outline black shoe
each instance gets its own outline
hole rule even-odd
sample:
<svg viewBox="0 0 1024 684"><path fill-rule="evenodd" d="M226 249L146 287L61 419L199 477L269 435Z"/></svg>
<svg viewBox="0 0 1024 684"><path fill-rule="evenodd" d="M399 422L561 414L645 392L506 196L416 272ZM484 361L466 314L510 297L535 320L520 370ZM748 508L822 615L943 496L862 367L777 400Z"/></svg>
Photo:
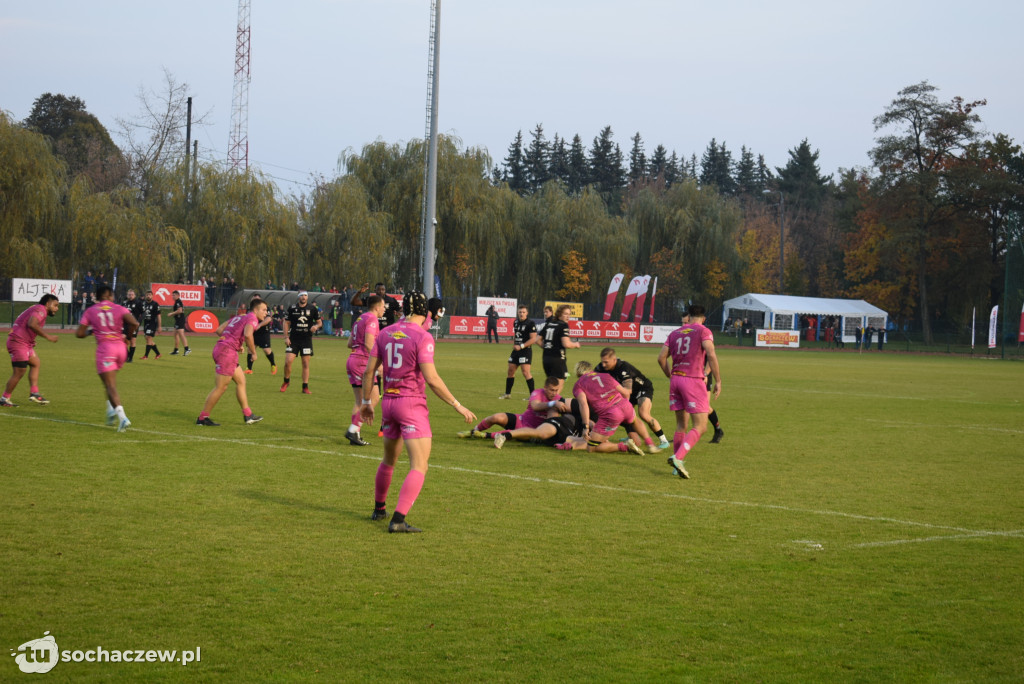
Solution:
<svg viewBox="0 0 1024 684"><path fill-rule="evenodd" d="M409 525L406 521L401 522L391 522L388 527L388 533L419 533L423 530Z"/></svg>
<svg viewBox="0 0 1024 684"><path fill-rule="evenodd" d="M346 432L345 436L352 446L369 446L370 443L362 439L359 433Z"/></svg>
<svg viewBox="0 0 1024 684"><path fill-rule="evenodd" d="M386 508L375 508L371 516L371 521L378 521L382 520L386 518L388 514Z"/></svg>
<svg viewBox="0 0 1024 684"><path fill-rule="evenodd" d="M724 431L720 428L715 428L714 436L711 440L711 443L719 443L722 439L724 435Z"/></svg>
<svg viewBox="0 0 1024 684"><path fill-rule="evenodd" d="M255 414L251 414L248 416L243 416L244 424L249 425L262 421L263 417Z"/></svg>
<svg viewBox="0 0 1024 684"><path fill-rule="evenodd" d="M177 349L174 349L171 353L170 355L178 355L179 353Z"/></svg>
<svg viewBox="0 0 1024 684"><path fill-rule="evenodd" d="M213 421L210 417L199 419L201 418L196 418L196 425L207 426L218 426L221 425Z"/></svg>

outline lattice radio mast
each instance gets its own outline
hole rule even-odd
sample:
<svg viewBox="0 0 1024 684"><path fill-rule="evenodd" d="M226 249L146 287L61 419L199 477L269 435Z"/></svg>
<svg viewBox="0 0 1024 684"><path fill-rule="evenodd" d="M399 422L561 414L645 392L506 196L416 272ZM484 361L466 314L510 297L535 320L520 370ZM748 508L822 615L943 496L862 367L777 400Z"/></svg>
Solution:
<svg viewBox="0 0 1024 684"><path fill-rule="evenodd" d="M251 5L250 0L238 0L238 21L237 28L231 128L228 149L228 163L230 168L246 171L248 166L248 110L250 75L250 19Z"/></svg>

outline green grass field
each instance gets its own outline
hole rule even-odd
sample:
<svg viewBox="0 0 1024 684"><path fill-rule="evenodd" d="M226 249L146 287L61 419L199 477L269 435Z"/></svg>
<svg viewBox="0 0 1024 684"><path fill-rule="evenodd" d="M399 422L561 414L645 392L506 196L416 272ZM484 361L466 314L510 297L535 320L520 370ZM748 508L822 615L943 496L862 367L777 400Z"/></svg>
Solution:
<svg viewBox="0 0 1024 684"><path fill-rule="evenodd" d="M719 446L703 441L687 460L693 480L672 477L664 455L591 455L513 443L498 452L483 441L457 439L458 415L432 397L433 455L425 487L408 518L423 535L387 535L383 524L368 521L381 440L364 429L373 446L357 451L342 438L353 401L343 373L346 351L340 340L317 340L310 396L281 392L263 359L249 382L250 402L265 421L246 427L231 392L214 411L219 429L192 424L213 381L210 338L193 338L193 356L170 358L170 336L160 338L164 358L126 365L118 380L132 427L125 435L103 426L104 398L92 365L94 342L63 335L56 346L40 340L41 387L51 406L28 405L26 379L14 395L21 407L0 412L4 448L0 473L0 634L9 651L49 630L61 650L201 649L201 661L190 664L60 662L42 681L679 681L1020 682L1024 675L1024 363L898 354L720 350L725 389L717 405L726 434ZM479 415L525 406L523 380L516 381L515 402L500 402L508 345L440 343L436 365L457 398ZM657 387L656 414L672 435L666 380L655 372L656 348L620 348L619 355L649 373ZM12 657L0 666L0 681L22 680ZM397 467L388 505L391 510L408 465ZM571 351L570 360L597 359L598 346Z"/></svg>

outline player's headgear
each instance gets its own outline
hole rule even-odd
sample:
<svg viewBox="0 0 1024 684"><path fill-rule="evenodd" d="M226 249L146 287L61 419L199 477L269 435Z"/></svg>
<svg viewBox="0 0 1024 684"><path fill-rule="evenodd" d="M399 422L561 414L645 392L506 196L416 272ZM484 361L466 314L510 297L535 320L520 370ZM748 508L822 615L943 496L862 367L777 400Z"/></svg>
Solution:
<svg viewBox="0 0 1024 684"><path fill-rule="evenodd" d="M425 316L429 313L428 305L428 301L426 296L422 291L414 290L405 294L403 301L403 313L405 316L414 315Z"/></svg>

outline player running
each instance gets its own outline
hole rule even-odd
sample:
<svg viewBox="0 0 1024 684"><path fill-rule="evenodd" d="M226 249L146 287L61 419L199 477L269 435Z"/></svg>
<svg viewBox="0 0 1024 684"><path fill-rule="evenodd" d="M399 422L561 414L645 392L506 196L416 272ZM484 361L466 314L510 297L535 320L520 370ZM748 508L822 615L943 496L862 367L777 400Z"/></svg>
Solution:
<svg viewBox="0 0 1024 684"><path fill-rule="evenodd" d="M684 459L706 431L710 406L705 375L705 362L709 366L714 380L714 396L717 400L721 390L721 376L711 330L704 326L705 310L702 305L690 305L684 325L670 333L658 357L659 366L670 380L670 407L676 414L676 429L673 440L673 455L667 459L679 478L688 479L689 475L684 466Z"/></svg>
<svg viewBox="0 0 1024 684"><path fill-rule="evenodd" d="M353 446L366 446L370 444L362 439L360 431L362 425L361 412L361 401L365 398L370 400L372 406L376 407L380 400L380 391L376 382L368 386L364 393L363 376L379 332L379 320L384 314L386 304L382 298L375 294L364 299L367 309L357 320L348 343L351 352L346 363L348 378L353 390L355 402L351 417L351 423L346 432L345 436Z"/></svg>
<svg viewBox="0 0 1024 684"><path fill-rule="evenodd" d="M39 392L38 382L41 362L35 352L36 337L40 336L55 344L58 338L45 332L43 328L46 318L55 316L60 307L58 297L52 294L44 294L37 303L29 307L17 317L7 338L6 347L11 359L12 373L5 386L3 393L0 397L0 407L16 408L17 404L12 403L11 395L24 375L28 372L30 388L29 402L45 405L50 403Z"/></svg>
<svg viewBox="0 0 1024 684"><path fill-rule="evenodd" d="M170 315L174 322L174 346L171 355L178 355L179 351L179 341L183 350L183 355L186 356L190 354L191 350L188 344L185 330L186 326L186 318L185 309L178 290L171 293L174 301Z"/></svg>
<svg viewBox="0 0 1024 684"><path fill-rule="evenodd" d="M382 330L375 341L362 381L363 388L370 386L377 370L383 366L384 380L384 393L382 401L382 425L384 436L384 456L375 476L375 505L371 520L382 520L387 517L386 500L395 465L404 445L409 454L410 470L402 485L394 513L388 527L388 533L417 533L423 531L406 523L406 516L422 490L431 450L432 436L425 393L425 384L443 401L453 407L470 424L477 417L454 398L437 372L434 363L434 341L421 326L428 312L427 298L421 291L410 291L402 301L406 319ZM370 398L362 398L361 415L365 423L373 424L374 408Z"/></svg>
<svg viewBox="0 0 1024 684"><path fill-rule="evenodd" d="M267 315L267 303L255 298L250 304L249 311L235 316L220 325L217 330L219 338L213 349L212 356L215 362L215 387L209 392L195 425L208 426L219 426L210 417L211 412L226 390L229 382L233 380L236 386L236 397L242 409L244 424L250 425L262 420L262 416L254 414L248 404L246 389L246 379L238 362L238 355L244 344L250 354L255 355L255 345L253 339L253 331Z"/></svg>
<svg viewBox="0 0 1024 684"><path fill-rule="evenodd" d="M513 322L514 340L513 350L508 359L507 375L504 394L498 399L509 399L515 380L516 368L520 369L531 395L535 390L534 381L531 370L533 347L541 341L537 331L536 325L528 316L528 309L524 306L520 306L517 311L517 319Z"/></svg>
<svg viewBox="0 0 1024 684"><path fill-rule="evenodd" d="M298 355L301 359L302 394L312 394L309 388L310 360L313 355L313 334L323 326L318 307L308 304L308 292L300 291L297 302L289 308L283 322L286 347L286 361L284 369L284 380L280 391L285 392L290 385L292 363Z"/></svg>
<svg viewBox="0 0 1024 684"><path fill-rule="evenodd" d="M132 424L125 413L116 384L117 373L127 361L128 353L124 331L135 332L140 323L132 314L129 309L114 302L113 288L102 284L96 291L96 304L84 312L75 334L77 338L86 338L90 327L97 343L95 355L96 370L103 385L107 399L106 412L106 425L112 425L116 419L118 423L117 432L123 432Z"/></svg>
<svg viewBox="0 0 1024 684"><path fill-rule="evenodd" d="M623 443L615 443L607 441L620 425L633 423L636 417L634 409L628 400L629 391L621 385L611 376L594 372L589 361L579 361L574 368L578 378L573 388L573 394L579 403L579 409L581 416L581 431L586 440L587 452L603 452L628 451L640 455L645 453L631 438ZM592 415L595 422L593 430L588 429ZM572 445L567 443L561 447L571 449Z"/></svg>

